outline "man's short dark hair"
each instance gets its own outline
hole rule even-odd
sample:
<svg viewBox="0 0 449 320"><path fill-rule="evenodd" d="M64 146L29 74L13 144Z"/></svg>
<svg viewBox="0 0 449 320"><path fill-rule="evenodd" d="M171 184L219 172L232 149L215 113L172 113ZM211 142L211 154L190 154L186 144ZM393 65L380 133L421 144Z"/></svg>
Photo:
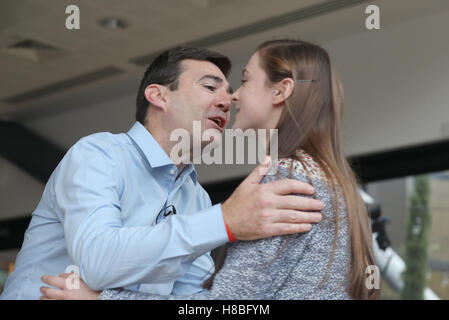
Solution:
<svg viewBox="0 0 449 320"><path fill-rule="evenodd" d="M185 46L178 46L161 53L150 65L147 69L141 82L138 90L136 102L136 120L143 124L147 114L149 104L145 97L144 92L147 86L151 84L157 84L167 86L172 90L176 90L178 87L179 77L182 72L181 63L183 60L190 59L204 61L208 61L216 65L223 73L227 77L229 74L231 67L231 62L227 57L219 53L205 49Z"/></svg>

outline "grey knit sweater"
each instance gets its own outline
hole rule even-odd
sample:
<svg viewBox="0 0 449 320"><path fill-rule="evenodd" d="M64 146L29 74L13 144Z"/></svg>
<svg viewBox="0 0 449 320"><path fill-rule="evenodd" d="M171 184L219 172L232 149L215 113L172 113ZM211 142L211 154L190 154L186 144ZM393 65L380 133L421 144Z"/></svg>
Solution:
<svg viewBox="0 0 449 320"><path fill-rule="evenodd" d="M283 159L278 160L278 171L276 175L268 175L264 177L261 183L265 183L289 177L310 183L315 187L315 198L324 202L322 222L315 224L309 232L285 236L278 236L266 239L251 241L239 241L229 244L225 263L216 276L211 289L191 295L173 295L167 296L117 289L104 290L98 298L104 300L128 300L132 299L143 300L196 300L219 299L227 300L236 299L266 300L277 299L351 299L345 290L345 281L349 266L348 226L346 205L341 195L341 190L338 191L338 235L332 263L329 265L335 234L335 212L325 177L323 172L310 156L300 149L298 155L307 168L297 160Z"/></svg>

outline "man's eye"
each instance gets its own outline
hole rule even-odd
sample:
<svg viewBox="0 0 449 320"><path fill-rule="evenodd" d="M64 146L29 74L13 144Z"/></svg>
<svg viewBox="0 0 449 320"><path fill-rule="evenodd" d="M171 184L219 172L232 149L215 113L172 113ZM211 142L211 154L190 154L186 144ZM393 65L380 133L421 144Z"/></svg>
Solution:
<svg viewBox="0 0 449 320"><path fill-rule="evenodd" d="M208 85L204 85L204 87L213 92L217 89L213 86Z"/></svg>
<svg viewBox="0 0 449 320"><path fill-rule="evenodd" d="M241 79L241 83L243 84L248 80Z"/></svg>

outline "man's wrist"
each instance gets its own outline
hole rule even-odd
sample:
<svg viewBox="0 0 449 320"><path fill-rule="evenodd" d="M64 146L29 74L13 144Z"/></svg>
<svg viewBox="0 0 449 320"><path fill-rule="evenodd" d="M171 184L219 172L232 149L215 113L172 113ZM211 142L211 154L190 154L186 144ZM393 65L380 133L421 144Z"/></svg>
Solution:
<svg viewBox="0 0 449 320"><path fill-rule="evenodd" d="M228 211L229 199L222 204L221 205L222 212L223 216L223 221L227 234L229 242L234 242L237 240L236 238L233 234L228 226L228 225L225 218L229 212Z"/></svg>
<svg viewBox="0 0 449 320"><path fill-rule="evenodd" d="M231 243L236 241L237 240L230 230L226 223L225 224L224 222L227 233L229 241L230 243L231 241Z"/></svg>

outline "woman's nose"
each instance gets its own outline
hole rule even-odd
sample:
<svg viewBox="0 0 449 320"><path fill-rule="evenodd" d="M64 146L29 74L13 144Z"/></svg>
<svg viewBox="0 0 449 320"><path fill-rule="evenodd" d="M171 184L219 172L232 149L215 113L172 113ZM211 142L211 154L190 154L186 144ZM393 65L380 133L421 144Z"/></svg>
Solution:
<svg viewBox="0 0 449 320"><path fill-rule="evenodd" d="M231 96L231 101L233 102L237 102L238 100L238 92L239 90L235 91Z"/></svg>

